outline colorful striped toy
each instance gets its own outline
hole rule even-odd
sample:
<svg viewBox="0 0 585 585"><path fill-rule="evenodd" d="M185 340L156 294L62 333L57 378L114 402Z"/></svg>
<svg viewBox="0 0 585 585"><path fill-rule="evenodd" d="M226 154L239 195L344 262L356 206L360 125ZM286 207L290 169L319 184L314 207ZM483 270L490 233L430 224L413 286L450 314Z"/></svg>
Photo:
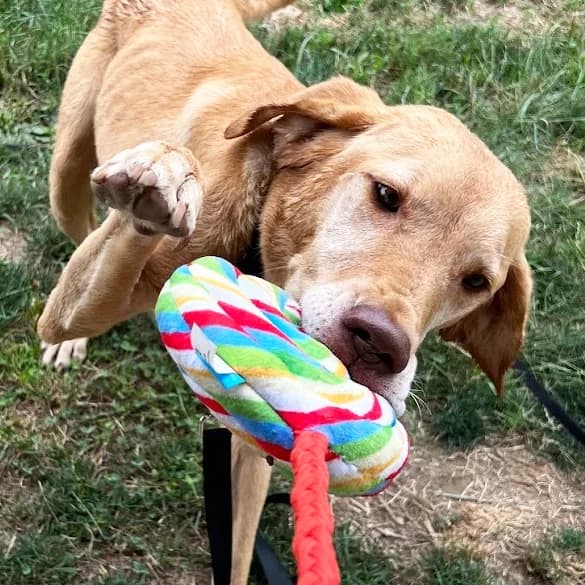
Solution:
<svg viewBox="0 0 585 585"><path fill-rule="evenodd" d="M314 431L327 438L326 453L330 492L339 495L375 494L385 488L404 466L408 455L409 441L406 432L386 400L350 379L344 365L323 345L302 331L299 305L284 291L262 279L242 274L227 261L214 257L205 257L177 269L162 289L156 307L156 318L163 342L193 392L218 420L235 434L285 465L289 465L295 436L301 431Z"/></svg>

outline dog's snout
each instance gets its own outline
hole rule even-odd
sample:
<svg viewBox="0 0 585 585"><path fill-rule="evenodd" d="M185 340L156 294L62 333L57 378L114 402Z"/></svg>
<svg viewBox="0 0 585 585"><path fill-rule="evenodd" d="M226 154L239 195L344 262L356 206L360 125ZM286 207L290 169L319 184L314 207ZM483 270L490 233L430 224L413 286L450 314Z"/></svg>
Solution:
<svg viewBox="0 0 585 585"><path fill-rule="evenodd" d="M393 374L398 374L406 368L410 358L411 344L407 333L392 320L383 309L368 305L357 305L348 311L343 318L343 325L348 331L351 337L358 356L363 362L371 363L375 368L375 364L382 364L385 369Z"/></svg>

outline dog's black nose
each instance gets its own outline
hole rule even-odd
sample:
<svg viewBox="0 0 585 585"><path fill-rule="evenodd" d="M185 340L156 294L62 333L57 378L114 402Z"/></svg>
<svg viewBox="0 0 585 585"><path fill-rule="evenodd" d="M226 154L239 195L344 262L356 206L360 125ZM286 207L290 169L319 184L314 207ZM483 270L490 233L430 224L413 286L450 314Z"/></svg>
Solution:
<svg viewBox="0 0 585 585"><path fill-rule="evenodd" d="M357 305L345 314L342 321L343 325L348 331L351 336L358 358L366 363L371 363L373 368L382 365L389 373L396 374L404 370L410 359L411 344L407 333L401 328L380 308L368 305Z"/></svg>

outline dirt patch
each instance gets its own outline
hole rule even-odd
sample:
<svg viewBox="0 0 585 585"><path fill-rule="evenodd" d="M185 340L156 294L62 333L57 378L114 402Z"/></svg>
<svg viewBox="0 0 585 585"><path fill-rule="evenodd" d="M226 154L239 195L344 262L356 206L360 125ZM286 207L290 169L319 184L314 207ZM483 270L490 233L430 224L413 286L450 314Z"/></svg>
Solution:
<svg viewBox="0 0 585 585"><path fill-rule="evenodd" d="M26 242L23 236L12 228L8 222L0 222L0 261L19 262L25 258L26 252Z"/></svg>
<svg viewBox="0 0 585 585"><path fill-rule="evenodd" d="M483 22L496 19L504 26L515 29L520 29L524 27L527 12L532 12L534 8L534 4L530 2L515 1L517 2L494 3L484 0L478 0L471 5L467 10L461 13L467 15L471 20Z"/></svg>
<svg viewBox="0 0 585 585"><path fill-rule="evenodd" d="M549 161L550 171L565 180L569 182L575 195L574 204L581 204L585 203L585 157L581 154L575 152L565 144L560 144L552 151Z"/></svg>
<svg viewBox="0 0 585 585"><path fill-rule="evenodd" d="M266 18L263 25L270 31L277 32L288 27L300 27L309 26L315 24L323 28L334 29L343 27L347 24L349 16L348 12L342 13L334 13L326 16L322 15L317 15L315 11L311 9L311 5L309 1L305 0L292 4L273 13Z"/></svg>
<svg viewBox="0 0 585 585"><path fill-rule="evenodd" d="M475 448L472 452L447 455L434 444L419 444L413 448L411 461L405 473L397 480L395 488L373 498L351 499L336 499L334 505L337 512L351 518L353 529L364 539L386 551L398 574L395 582L403 584L406 572L427 552L437 545L451 545L467 548L496 575L510 585L526 585L535 583L530 573L529 559L537 543L560 529L569 527L585 529L585 484L575 475L561 473L554 465L531 454L519 441L512 443L495 443ZM566 583L585 583L585 562L568 556L559 567L567 577Z"/></svg>
<svg viewBox="0 0 585 585"><path fill-rule="evenodd" d="M405 17L410 26L421 26L429 19L441 14L449 21L454 22L486 23L493 20L505 27L520 32L532 33L547 30L554 26L562 26L579 25L585 17L585 5L568 10L561 0L511 0L503 2L491 0L476 0L458 8L447 8L448 4L430 1L413 6L406 14L397 13L396 18L397 26ZM343 27L347 24L349 16L348 12L325 15L319 14L311 8L310 0L301 0L273 13L265 19L264 26L271 31L279 31L289 26L304 26L317 25L324 28L334 29Z"/></svg>
<svg viewBox="0 0 585 585"><path fill-rule="evenodd" d="M209 585L211 581L210 570L199 567L184 570L176 569L169 570L161 568L156 558L151 555L141 556L135 556L111 553L106 555L102 554L101 558L93 560L86 558L82 563L80 575L84 582L94 582L109 576L131 571L134 563L138 562L147 568L149 575L145 581L150 585ZM184 559L177 559L176 566L186 563Z"/></svg>
<svg viewBox="0 0 585 585"><path fill-rule="evenodd" d="M211 582L210 571L205 571L197 567L193 572L188 574L177 572L168 573L160 579L151 582L151 585L206 585Z"/></svg>
<svg viewBox="0 0 585 585"><path fill-rule="evenodd" d="M577 24L585 15L585 7L568 11L561 0L546 0L542 1L530 0L514 0L503 2L496 2L492 0L477 0L464 8L455 12L453 17L457 20L463 20L473 22L487 22L493 19L502 25L518 32L530 32L549 29L554 25L567 25L571 23Z"/></svg>
<svg viewBox="0 0 585 585"><path fill-rule="evenodd" d="M27 484L24 478L5 470L3 465L0 466L0 510L4 510L0 516L0 557L7 558L16 546L20 535L30 530L30 522L34 517L34 511L40 507L40 495Z"/></svg>
<svg viewBox="0 0 585 585"><path fill-rule="evenodd" d="M312 20L309 7L305 5L301 7L300 3L298 4L292 4L270 14L263 22L264 26L273 31L279 31L285 28L293 26L304 26L310 24Z"/></svg>

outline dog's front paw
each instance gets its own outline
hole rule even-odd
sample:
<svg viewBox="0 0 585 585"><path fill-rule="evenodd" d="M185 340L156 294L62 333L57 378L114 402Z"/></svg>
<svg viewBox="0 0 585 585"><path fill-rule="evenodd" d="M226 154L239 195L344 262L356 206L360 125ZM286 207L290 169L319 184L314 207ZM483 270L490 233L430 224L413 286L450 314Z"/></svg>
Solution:
<svg viewBox="0 0 585 585"><path fill-rule="evenodd" d="M164 142L148 142L121 152L103 165L95 169L91 176L91 186L96 196L108 206L124 212L131 216L138 231L144 234L162 233L177 237L185 237L193 232L202 201L203 193L198 177L198 165L190 151L184 148L175 148Z"/></svg>

